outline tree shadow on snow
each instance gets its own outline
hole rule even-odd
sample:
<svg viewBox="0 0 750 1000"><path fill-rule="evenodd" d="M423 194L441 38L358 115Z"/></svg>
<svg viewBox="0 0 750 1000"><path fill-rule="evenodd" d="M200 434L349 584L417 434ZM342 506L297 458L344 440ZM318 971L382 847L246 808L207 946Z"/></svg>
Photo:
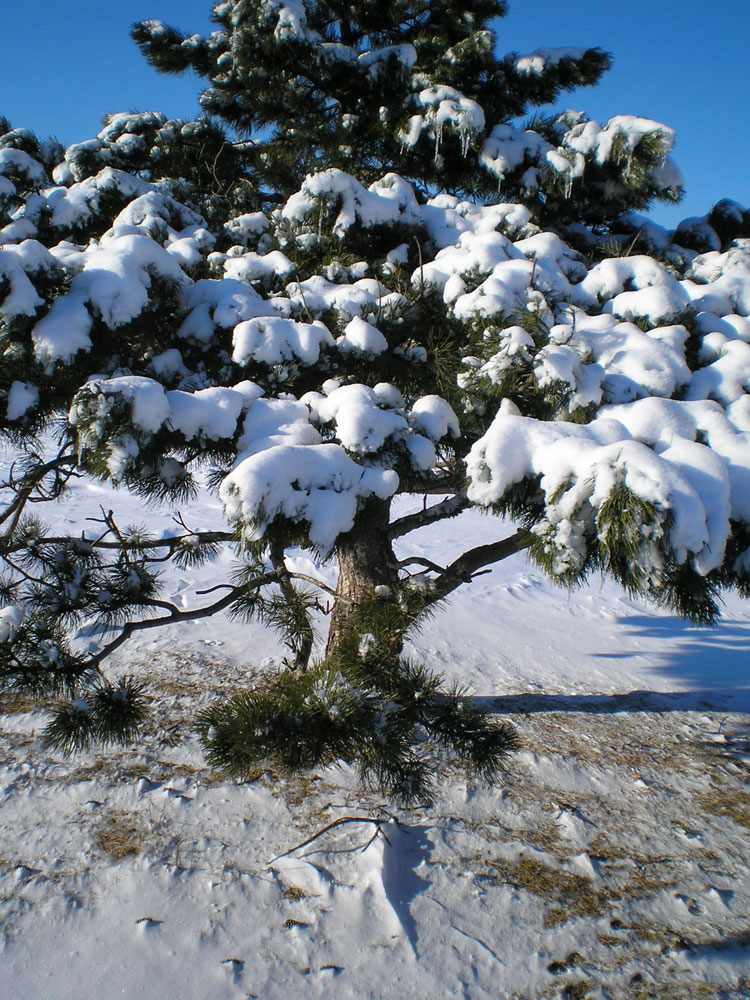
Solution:
<svg viewBox="0 0 750 1000"><path fill-rule="evenodd" d="M415 899L428 888L428 883L417 874L417 870L428 855L430 846L427 836L427 827L415 825L411 826L395 825L387 831L388 841L384 850L382 875L385 894L398 919L411 946L416 955L418 938L417 927L411 912L411 907Z"/></svg>
<svg viewBox="0 0 750 1000"><path fill-rule="evenodd" d="M671 681L674 690L650 690L645 688L617 694L568 694L559 692L522 694L480 699L481 703L499 712L513 714L546 711L581 711L594 713L637 712L655 712L708 710L750 712L750 623L739 619L723 619L714 627L700 627L673 616L626 615L619 618L618 623L623 636L623 651L616 653L581 648L581 656L601 661L638 658L647 661L649 670L657 677Z"/></svg>

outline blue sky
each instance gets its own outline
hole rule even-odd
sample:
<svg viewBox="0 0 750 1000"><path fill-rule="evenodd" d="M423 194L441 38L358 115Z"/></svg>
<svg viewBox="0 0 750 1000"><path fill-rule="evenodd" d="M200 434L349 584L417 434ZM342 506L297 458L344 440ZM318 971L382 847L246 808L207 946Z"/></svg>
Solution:
<svg viewBox="0 0 750 1000"><path fill-rule="evenodd" d="M614 54L615 66L598 87L566 94L561 106L583 110L600 121L617 114L634 114L664 122L677 130L675 157L687 180L687 197L679 207L656 206L651 215L662 224L672 225L685 216L705 213L721 196L749 204L750 129L747 122L750 91L750 63L747 40L750 36L750 6L736 0L716 0L710 5L674 0L510 0L510 14L496 26L501 50L526 52L542 47L598 45ZM0 64L0 114L45 136L53 134L66 144L94 136L104 112L158 109L170 116L194 117L201 85L196 77L162 77L148 67L127 35L132 21L158 17L189 32L210 30L210 0L66 0L24 0L23 4L1 0L0 25L6 42Z"/></svg>

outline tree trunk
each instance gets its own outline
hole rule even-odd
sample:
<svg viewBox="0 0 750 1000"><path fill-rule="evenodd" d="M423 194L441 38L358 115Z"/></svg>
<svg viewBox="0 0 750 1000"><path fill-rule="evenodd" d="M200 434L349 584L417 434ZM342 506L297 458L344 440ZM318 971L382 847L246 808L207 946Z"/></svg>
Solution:
<svg viewBox="0 0 750 1000"><path fill-rule="evenodd" d="M398 584L398 566L387 531L390 519L390 502L372 498L358 514L353 529L341 538L337 546L339 565L339 575L334 606L331 614L326 657L336 655L340 650L347 636L360 625L363 602L373 597L377 587L390 587L395 597Z"/></svg>

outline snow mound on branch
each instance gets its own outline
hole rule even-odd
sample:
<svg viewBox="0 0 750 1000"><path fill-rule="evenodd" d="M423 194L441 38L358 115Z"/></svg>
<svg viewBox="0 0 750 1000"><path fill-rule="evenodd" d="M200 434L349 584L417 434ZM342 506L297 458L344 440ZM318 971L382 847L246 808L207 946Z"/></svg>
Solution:
<svg viewBox="0 0 750 1000"><path fill-rule="evenodd" d="M349 228L358 223L364 228L396 224L419 225L421 221L420 209L411 185L397 174L390 173L367 188L350 175L336 168L332 168L317 174L308 175L300 191L289 198L282 210L282 218L291 223L299 225L311 219L321 201L338 207L338 214L333 225L333 232L339 236L344 236Z"/></svg>
<svg viewBox="0 0 750 1000"><path fill-rule="evenodd" d="M118 484L135 468L142 454L150 448L156 435L165 431L173 441L176 436L178 451L185 444L204 446L210 442L229 441L237 436L241 417L255 402L262 393L261 388L248 380L233 387L210 387L190 392L175 390L168 391L155 379L132 375L89 381L74 398L68 417L69 424L76 432L79 449L99 454L103 458L108 478ZM126 406L129 417L130 433L122 431L122 402ZM167 470L170 459L164 457L164 448L159 446L161 467ZM246 425L242 440L249 439ZM118 417L113 422L113 412L116 408Z"/></svg>
<svg viewBox="0 0 750 1000"><path fill-rule="evenodd" d="M542 322L553 319L545 294L550 293L557 298L569 291L569 284L563 275L550 273L524 258L498 262L491 274L475 289L458 295L453 304L453 314L460 320L467 322L475 318L490 319L521 314L525 312L539 312ZM446 285L445 293L453 294L455 290Z"/></svg>
<svg viewBox="0 0 750 1000"><path fill-rule="evenodd" d="M544 136L536 131L502 123L495 125L486 139L479 154L479 163L502 182L514 173L528 193L535 195L546 175L564 177L566 197L570 197L574 181L582 179L588 164L597 170L611 162L629 173L634 159L638 158L648 173L651 183L670 197L675 196L684 186L682 175L668 157L674 143L674 131L660 123L633 116L616 116L603 125L586 119L581 113L567 111L549 123ZM536 62L530 57L528 66L536 65L540 73L543 61L540 56Z"/></svg>
<svg viewBox="0 0 750 1000"><path fill-rule="evenodd" d="M439 251L432 262L427 263L413 273L412 282L417 285L424 283L431 284L444 293L445 301L453 301L465 290L466 286L460 275L474 272L486 275L493 273L498 264L514 259L525 260L523 253L515 248L511 241L500 233L495 231L479 234L470 231L460 234L456 244ZM449 285L451 279L455 280Z"/></svg>
<svg viewBox="0 0 750 1000"><path fill-rule="evenodd" d="M42 184L45 179L45 172L42 165L23 150L11 148L0 148L0 175L12 174L19 175L32 184ZM15 193L14 186L11 193Z"/></svg>
<svg viewBox="0 0 750 1000"><path fill-rule="evenodd" d="M621 423L636 440L643 442L660 455L683 442L706 441L707 448L699 454L703 459L710 452L722 460L729 480L731 512L732 519L750 524L750 422L747 418L748 406L723 408L719 403L711 401L690 401L647 398L624 405L604 407L595 421L613 419ZM724 508L718 504L714 513L724 512ZM719 478L724 481L724 472Z"/></svg>
<svg viewBox="0 0 750 1000"><path fill-rule="evenodd" d="M354 317L374 317L380 315L388 316L406 304L406 299L400 293L392 292L375 278L362 278L351 284L345 283L339 284L329 280L321 275L315 275L303 281L290 283L285 289L289 302L313 315L319 315L333 309L344 322L348 323Z"/></svg>
<svg viewBox="0 0 750 1000"><path fill-rule="evenodd" d="M33 317L39 307L44 306L44 301L38 294L27 274L27 256L24 249L35 241L26 240L17 247L8 245L0 247L0 279L5 279L10 288L2 302L2 314L8 321L20 316ZM40 244L35 245L43 250Z"/></svg>
<svg viewBox="0 0 750 1000"><path fill-rule="evenodd" d="M622 141L630 153L647 137L655 139L661 144L664 156L674 146L675 130L655 121L630 115L621 115L610 118L603 127L596 122L590 121L576 125L565 135L564 143L572 149L586 155L593 155L598 164L603 164L615 154L617 140Z"/></svg>
<svg viewBox="0 0 750 1000"><path fill-rule="evenodd" d="M66 230L74 229L91 221L101 212L103 200L117 194L123 201L129 201L154 190L152 185L130 173L110 167L106 167L96 175L67 187L60 186L46 191L46 203L38 205L37 210L40 215L42 210L51 213L50 220L52 226L57 229Z"/></svg>
<svg viewBox="0 0 750 1000"><path fill-rule="evenodd" d="M188 441L198 438L202 438L216 441L233 437L236 432L238 421L248 399L240 392L226 387L210 387L191 393L175 390L166 393L169 410L169 425Z"/></svg>
<svg viewBox="0 0 750 1000"><path fill-rule="evenodd" d="M460 435L459 421L451 406L442 398L436 395L428 395L417 400L412 407L409 418L414 429L428 438L431 442L437 442L448 436L456 438Z"/></svg>
<svg viewBox="0 0 750 1000"><path fill-rule="evenodd" d="M436 161L442 142L445 125L451 125L459 134L465 156L467 151L469 142L485 129L485 118L483 109L477 102L467 97L455 88L444 85L426 87L415 96L415 103L424 109L424 115L413 116L410 120L408 131L400 134L401 141L408 146L415 145L424 127L434 140Z"/></svg>
<svg viewBox="0 0 750 1000"><path fill-rule="evenodd" d="M582 316L578 314L575 326L563 325L552 327L550 339L566 347L573 353L590 358L603 369L603 388L606 400L613 403L621 403L644 396L671 396L678 387L686 386L690 382L691 372L684 359L684 348L689 332L682 326L658 327L644 332L631 323L620 323L608 313L593 317Z"/></svg>
<svg viewBox="0 0 750 1000"><path fill-rule="evenodd" d="M190 226L194 231L200 228L203 235L204 243L212 245L215 238L205 229L203 219L196 213L163 192L151 189L130 201L114 219L111 232L114 236L128 233L133 230L139 231L156 239L164 238L169 231L174 237L176 226L181 231Z"/></svg>
<svg viewBox="0 0 750 1000"><path fill-rule="evenodd" d="M388 407L386 394L364 385L354 384L334 388L326 395L311 392L302 398L311 409L312 421L319 426L334 425L337 438L349 452L365 455L380 451L389 439L403 437L408 431L408 424L404 413Z"/></svg>
<svg viewBox="0 0 750 1000"><path fill-rule="evenodd" d="M149 305L149 290L154 276L181 286L187 282L186 276L171 256L153 240L145 236L132 235L115 238L104 247L93 246L84 252L81 272L74 278L68 294L54 301L48 313L33 327L32 336L36 360L51 369L58 360L69 365L78 351L91 349L90 333L95 315L110 327L116 328L135 319Z"/></svg>
<svg viewBox="0 0 750 1000"><path fill-rule="evenodd" d="M274 31L275 38L280 41L314 41L320 38L318 34L307 27L305 6L302 0L263 0L261 6L264 11L275 14L277 19Z"/></svg>
<svg viewBox="0 0 750 1000"><path fill-rule="evenodd" d="M294 272L295 267L282 251L275 250L263 255L251 252L238 257L230 257L224 263L224 271L228 278L235 278L247 281L268 280L276 277L283 278Z"/></svg>
<svg viewBox="0 0 750 1000"><path fill-rule="evenodd" d="M444 193L431 197L421 208L422 222L428 232L432 242L438 250L454 246L462 233L469 231L475 234L491 233L500 228L508 235L523 234L528 228L535 229L530 223L531 214L525 206L513 203L504 203L489 205L481 205Z"/></svg>
<svg viewBox="0 0 750 1000"><path fill-rule="evenodd" d="M596 532L596 515L617 486L622 484L634 495L657 508L659 524L643 526L644 536L666 533L678 563L692 555L696 569L704 574L721 564L729 529L729 477L722 459L704 446L691 441L679 441L659 454L633 439L626 427L614 419L601 418L586 426L538 421L530 418L500 414L487 432L472 448L467 458L467 469L471 482L467 492L472 501L487 506L498 503L512 485L537 476L546 499L545 519L538 527L539 533L552 529L558 554L555 563L556 574L583 566L587 548L586 533ZM644 550L641 555L645 565L657 574L662 562L657 551Z"/></svg>
<svg viewBox="0 0 750 1000"><path fill-rule="evenodd" d="M517 57L514 63L516 71L528 75L541 75L548 67L558 65L561 60L578 60L582 59L587 50L579 47L560 47L556 48L539 48L530 53Z"/></svg>
<svg viewBox="0 0 750 1000"><path fill-rule="evenodd" d="M177 332L177 336L208 343L213 337L217 328L232 329L241 322L258 317L274 315L270 304L259 295L252 286L236 279L225 278L220 280L202 279L186 287L181 300L189 313Z"/></svg>
<svg viewBox="0 0 750 1000"><path fill-rule="evenodd" d="M314 445L322 443L323 439L315 427L311 424L309 407L303 402L290 399L261 399L256 400L249 406L244 422L241 436L238 442L238 462L267 449L279 445Z"/></svg>
<svg viewBox="0 0 750 1000"><path fill-rule="evenodd" d="M554 146L533 130L523 130L511 125L499 124L494 127L483 145L479 158L482 165L497 176L501 181L505 176L521 166L531 163L543 165L559 174L566 174L573 178L582 177L585 161L582 155L567 157L560 147Z"/></svg>
<svg viewBox="0 0 750 1000"><path fill-rule="evenodd" d="M355 316L346 326L343 336L337 339L336 345L342 353L357 352L364 354L375 355L381 354L388 349L388 342L381 332L374 326Z"/></svg>
<svg viewBox="0 0 750 1000"><path fill-rule="evenodd" d="M318 362L322 346L334 346L334 339L324 324L318 320L311 324L297 322L277 316L256 318L239 323L233 330L233 361L241 365L246 365L251 361L272 366L296 359L307 365L312 365Z"/></svg>
<svg viewBox="0 0 750 1000"><path fill-rule="evenodd" d="M7 418L11 421L18 419L37 406L39 399L39 391L37 387L30 383L14 380L8 393L7 406Z"/></svg>
<svg viewBox="0 0 750 1000"><path fill-rule="evenodd" d="M409 70L417 61L417 52L412 44L397 44L384 46L366 51L357 56L357 63L362 67L368 69L368 76L375 79L382 71L387 70L392 60Z"/></svg>
<svg viewBox="0 0 750 1000"><path fill-rule="evenodd" d="M736 313L743 317L750 317L750 246L747 241L737 241L741 243L724 253L712 252L695 258L690 269L689 276L705 286L704 294L711 295L705 301L704 308L714 311L720 309L722 313ZM696 305L701 306L701 299L696 295Z"/></svg>
<svg viewBox="0 0 750 1000"><path fill-rule="evenodd" d="M605 260L593 267L582 281L572 290L572 298L575 303L587 309L601 308L603 312L607 312L624 319L643 317L656 324L676 319L690 304L690 297L677 279L660 263L649 257L640 255Z"/></svg>
<svg viewBox="0 0 750 1000"><path fill-rule="evenodd" d="M393 470L360 467L338 444L321 444L316 446L278 445L239 460L232 472L223 480L219 492L228 519L239 527L243 537L249 541L261 538L268 524L280 516L308 525L307 533L311 544L321 551L329 551L338 536L352 528L360 499L373 495L386 499L397 490L398 476Z"/></svg>

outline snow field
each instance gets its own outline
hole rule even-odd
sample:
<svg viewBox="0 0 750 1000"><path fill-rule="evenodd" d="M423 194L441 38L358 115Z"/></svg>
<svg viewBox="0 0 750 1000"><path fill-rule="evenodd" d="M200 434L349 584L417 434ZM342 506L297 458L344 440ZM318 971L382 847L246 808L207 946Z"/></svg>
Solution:
<svg viewBox="0 0 750 1000"><path fill-rule="evenodd" d="M45 715L20 701L0 716L4 747L0 770L0 908L3 935L1 995L54 1000L77 993L100 999L182 996L200 998L379 997L563 998L574 988L593 998L742 996L749 978L746 916L750 902L745 788L750 760L750 691L746 664L750 618L742 602L730 600L717 630L694 628L596 583L567 597L517 556L457 593L414 644L412 654L448 674L518 727L524 745L494 789L453 769L442 772L433 809L397 810L357 789L353 774L338 769L291 779L260 768L247 784L227 781L205 766L189 724L196 710L278 663L283 653L269 632L215 618L133 638L110 667L148 678L155 698L153 723L145 739L132 747L61 757L39 746ZM440 561L498 534L496 519L476 515L423 529L419 550ZM96 496L126 521L168 519L99 484L77 483L60 518L73 527ZM166 595L187 606L225 570L211 563L197 574L171 573ZM217 501L203 497L183 515L197 529L214 518ZM313 566L302 551L289 561L331 580L331 566ZM334 822L353 817L364 821L342 823L296 851L295 846ZM414 508L405 498L396 513Z"/></svg>

